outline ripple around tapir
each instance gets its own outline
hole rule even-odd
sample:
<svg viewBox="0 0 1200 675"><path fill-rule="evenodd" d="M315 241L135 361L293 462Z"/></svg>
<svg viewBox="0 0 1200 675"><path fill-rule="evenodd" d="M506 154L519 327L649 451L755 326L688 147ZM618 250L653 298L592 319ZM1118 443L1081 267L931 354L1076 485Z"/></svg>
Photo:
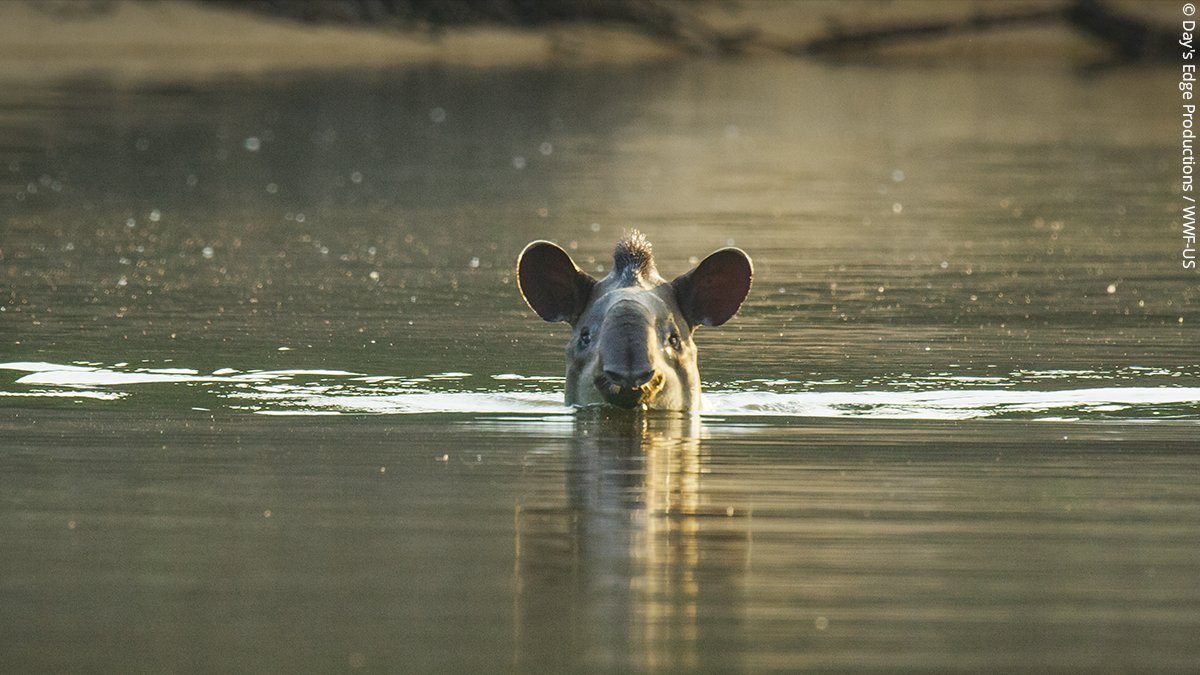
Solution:
<svg viewBox="0 0 1200 675"><path fill-rule="evenodd" d="M0 397L57 397L110 401L133 397L143 388L155 386L186 386L209 407L216 406L268 415L359 414L387 414L568 415L573 410L563 404L559 378L508 373L490 376L490 387L470 390L460 386L472 374L459 372L410 376L374 375L336 369L237 370L225 367L206 374L189 368L121 368L35 362L0 363L0 370L23 372L0 391ZM791 417L956 420L999 418L1036 420L1117 419L1125 421L1200 421L1200 386L1142 386L1123 377L1118 386L1088 378L1086 386L1031 390L1004 386L1013 382L987 377L976 388L967 381L955 388L900 389L909 382L892 383L893 388L807 390L812 383L792 382L793 391L777 388L767 391L748 387L748 382L732 388L716 382L705 395L701 415L712 419L762 416ZM934 383L935 378L915 378L917 382Z"/></svg>

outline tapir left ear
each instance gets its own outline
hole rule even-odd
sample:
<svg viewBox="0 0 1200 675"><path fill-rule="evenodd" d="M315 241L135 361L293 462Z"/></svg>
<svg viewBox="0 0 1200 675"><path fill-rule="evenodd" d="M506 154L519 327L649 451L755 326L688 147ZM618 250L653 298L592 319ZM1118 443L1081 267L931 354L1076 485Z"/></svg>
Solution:
<svg viewBox="0 0 1200 675"><path fill-rule="evenodd" d="M527 303L545 321L565 321L573 325L586 307L596 280L581 270L563 249L549 241L534 241L523 250L518 259L518 283L519 289Z"/></svg>
<svg viewBox="0 0 1200 675"><path fill-rule="evenodd" d="M747 295L751 286L753 271L751 260L745 252L736 248L725 248L712 253L691 270L671 282L682 312L691 325L720 326L734 316Z"/></svg>

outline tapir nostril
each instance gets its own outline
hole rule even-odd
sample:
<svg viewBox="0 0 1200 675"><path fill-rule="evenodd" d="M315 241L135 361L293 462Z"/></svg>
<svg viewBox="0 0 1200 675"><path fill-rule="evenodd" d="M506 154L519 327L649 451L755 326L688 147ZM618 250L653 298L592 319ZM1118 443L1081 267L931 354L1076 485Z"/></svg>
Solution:
<svg viewBox="0 0 1200 675"><path fill-rule="evenodd" d="M645 370L631 375L629 379L631 385L635 387L641 387L651 382L654 378L656 374L654 370Z"/></svg>
<svg viewBox="0 0 1200 675"><path fill-rule="evenodd" d="M652 381L656 374L654 370L647 370L636 372L623 372L606 369L604 369L604 376L608 381L621 387L630 388L638 388L643 386Z"/></svg>

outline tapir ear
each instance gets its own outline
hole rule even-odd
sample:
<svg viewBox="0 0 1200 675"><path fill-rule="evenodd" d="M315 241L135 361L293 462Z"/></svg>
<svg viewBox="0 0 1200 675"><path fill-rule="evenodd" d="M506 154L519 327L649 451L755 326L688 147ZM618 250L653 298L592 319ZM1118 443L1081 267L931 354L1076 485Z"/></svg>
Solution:
<svg viewBox="0 0 1200 675"><path fill-rule="evenodd" d="M679 305L690 325L720 326L735 315L750 289L753 273L751 260L745 252L736 248L724 248L709 255L693 269L672 281Z"/></svg>
<svg viewBox="0 0 1200 675"><path fill-rule="evenodd" d="M518 286L527 304L545 321L564 321L574 324L586 306L596 280L579 269L567 253L557 245L546 241L535 241L526 246L518 258Z"/></svg>

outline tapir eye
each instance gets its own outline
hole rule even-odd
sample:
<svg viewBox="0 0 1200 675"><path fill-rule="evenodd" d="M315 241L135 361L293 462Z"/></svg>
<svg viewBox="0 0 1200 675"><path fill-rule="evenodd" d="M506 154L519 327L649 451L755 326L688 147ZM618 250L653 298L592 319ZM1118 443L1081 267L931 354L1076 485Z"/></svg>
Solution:
<svg viewBox="0 0 1200 675"><path fill-rule="evenodd" d="M577 341L578 346L581 348L585 348L589 346L591 342L591 331L585 327L580 332Z"/></svg>
<svg viewBox="0 0 1200 675"><path fill-rule="evenodd" d="M671 348L677 351L682 349L682 344L680 336L676 333L672 332L668 338L668 342Z"/></svg>

